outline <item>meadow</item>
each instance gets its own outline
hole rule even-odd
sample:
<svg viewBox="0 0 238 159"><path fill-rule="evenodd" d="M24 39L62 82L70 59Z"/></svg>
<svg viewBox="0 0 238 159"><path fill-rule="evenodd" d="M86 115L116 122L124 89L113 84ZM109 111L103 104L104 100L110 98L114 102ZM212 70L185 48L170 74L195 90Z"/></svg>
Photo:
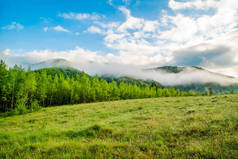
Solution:
<svg viewBox="0 0 238 159"><path fill-rule="evenodd" d="M209 159L216 158L233 159L238 158L238 95L232 95L197 96L193 97L164 97L158 98L136 99L117 101L70 105L43 108L38 111L26 114L6 117L0 117L0 158L32 159L37 158L53 159L58 158L96 158L100 159L111 158L171 158L180 159L184 158L189 159L202 158Z"/></svg>

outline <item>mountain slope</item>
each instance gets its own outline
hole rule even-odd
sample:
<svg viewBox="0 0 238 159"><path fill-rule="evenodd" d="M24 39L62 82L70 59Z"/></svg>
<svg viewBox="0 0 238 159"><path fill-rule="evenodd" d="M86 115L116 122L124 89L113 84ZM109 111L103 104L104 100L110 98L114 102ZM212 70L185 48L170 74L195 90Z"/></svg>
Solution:
<svg viewBox="0 0 238 159"><path fill-rule="evenodd" d="M205 70L203 68L194 66L184 66L186 67L178 66L161 66L163 67L158 67L150 69L151 70L155 70L155 71L159 70L164 71L168 73L179 73L189 68L197 69L201 70Z"/></svg>
<svg viewBox="0 0 238 159"><path fill-rule="evenodd" d="M103 79L109 82L114 81L116 81L118 83L124 82L125 83L129 83L136 84L140 86L146 86L144 85L154 86L158 87L163 88L163 87L160 83L153 80L148 80L138 79L131 77L115 77L111 75L112 76L106 75L102 75L104 76L100 76L100 79Z"/></svg>
<svg viewBox="0 0 238 159"><path fill-rule="evenodd" d="M63 68L73 68L74 66L71 62L64 59L52 59L50 60L44 61L34 64L30 65L30 67L34 70L44 68L56 67Z"/></svg>
<svg viewBox="0 0 238 159"><path fill-rule="evenodd" d="M209 71L204 68L196 66L161 66L163 67L158 67L150 69L147 70L162 71L163 71L167 73L175 73L173 74L184 72L191 72L196 71L209 73L211 74L220 76L228 78L233 78L235 77L225 75L223 74L213 72Z"/></svg>
<svg viewBox="0 0 238 159"><path fill-rule="evenodd" d="M53 77L56 75L60 76L58 75L62 74L65 77L69 76L70 77L74 77L75 79L76 75L80 75L82 72L76 69L69 67L65 68L61 67L51 67L49 68L43 68L35 70L33 71L36 72L41 72L45 71L47 75L51 75Z"/></svg>
<svg viewBox="0 0 238 159"><path fill-rule="evenodd" d="M214 93L225 93L233 91L238 91L238 84L235 82L238 80L233 77L227 76L209 71L203 68L194 66L186 66L182 67L176 66L164 66L162 67L158 67L139 71L140 76L135 76L128 74L124 76L122 72L120 76L112 71L112 74L104 74L98 75L100 79L103 79L109 82L113 80L119 82L117 83L123 82L135 84L142 86L146 86L145 85L161 87L161 88L168 87L178 88L184 91L192 90L196 91L205 92L207 88L212 88ZM68 75L71 77L75 77L76 75L81 73L72 63L64 59L51 59L53 60L44 61L33 65L33 69L39 68L35 71L41 71L46 70L47 74L53 75L62 73L64 76ZM91 78L95 75L87 75Z"/></svg>

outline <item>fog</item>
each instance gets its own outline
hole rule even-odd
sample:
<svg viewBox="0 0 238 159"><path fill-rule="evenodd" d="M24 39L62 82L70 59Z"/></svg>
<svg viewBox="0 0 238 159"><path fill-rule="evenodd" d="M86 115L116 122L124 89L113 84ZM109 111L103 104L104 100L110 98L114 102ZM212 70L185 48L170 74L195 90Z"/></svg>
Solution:
<svg viewBox="0 0 238 159"><path fill-rule="evenodd" d="M70 63L70 65L79 70L87 73L90 75L96 75L100 76L105 75L117 77L126 77L124 76L131 77L136 79L149 80L153 80L158 82L164 85L170 85L168 86L196 83L207 83L211 82L218 83L221 85L228 85L238 83L238 78L232 78L223 75L210 72L206 70L202 70L191 67L185 67L184 71L177 73L169 73L161 70L157 70L149 69L147 68L154 68L159 66L140 66L130 65L115 63L106 63L91 61L83 58L67 59L64 57L59 57L62 59L66 59L66 63ZM47 56L44 58L37 58L26 56L5 56L4 60L5 60L7 64L11 67L15 64L21 65L26 68L40 62L51 59ZM53 59L60 59L57 57L53 57ZM49 63L47 63L48 68ZM45 66L40 66L43 67Z"/></svg>
<svg viewBox="0 0 238 159"><path fill-rule="evenodd" d="M158 70L146 69L142 67L138 67L130 65L115 64L109 63L102 64L96 63L94 63L90 62L92 63L77 64L76 62L75 67L91 75L99 75L97 76L106 75L112 75L115 77L132 77L138 79L149 80L153 80L158 82L164 85L171 85L169 86L178 85L196 83L206 83L213 82L218 83L222 85L228 85L236 83L238 83L238 79L207 71L208 70L202 70L191 67L185 67L184 71L177 73L168 73L162 70Z"/></svg>

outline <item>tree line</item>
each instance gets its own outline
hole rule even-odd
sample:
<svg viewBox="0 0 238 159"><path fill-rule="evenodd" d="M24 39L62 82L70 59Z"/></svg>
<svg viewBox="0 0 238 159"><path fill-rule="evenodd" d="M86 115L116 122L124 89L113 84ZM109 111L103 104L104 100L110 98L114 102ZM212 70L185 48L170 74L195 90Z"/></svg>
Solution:
<svg viewBox="0 0 238 159"><path fill-rule="evenodd" d="M158 97L185 96L189 96L200 95L200 93L191 91L185 92L178 89L172 88L157 88L156 86L150 85L140 86L135 83L134 84L130 83L122 82L118 83L114 81L108 82L103 79L99 79L97 76L93 77L89 76L83 72L82 72L74 77L60 73L52 75L52 74L47 72L47 68L41 71L37 71L25 70L23 68L16 65L12 68L8 68L4 61L1 59L0 66L0 111L5 112L11 110L20 110L18 111L37 109L40 107L38 106L44 107L58 105L73 104L94 102L103 101L110 101L124 99L149 98Z"/></svg>

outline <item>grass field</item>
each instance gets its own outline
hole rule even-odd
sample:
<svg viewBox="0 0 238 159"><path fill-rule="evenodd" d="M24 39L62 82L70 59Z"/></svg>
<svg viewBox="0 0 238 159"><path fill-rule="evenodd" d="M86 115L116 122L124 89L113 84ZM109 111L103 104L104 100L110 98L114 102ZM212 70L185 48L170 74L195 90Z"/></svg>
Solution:
<svg viewBox="0 0 238 159"><path fill-rule="evenodd" d="M85 104L44 108L37 112L21 115L0 118L0 158L17 158L21 159L28 158L42 158L46 159L53 158L152 158L210 158L223 158L225 159L238 158L238 95L220 95L222 96L199 97L179 97L131 100Z"/></svg>

